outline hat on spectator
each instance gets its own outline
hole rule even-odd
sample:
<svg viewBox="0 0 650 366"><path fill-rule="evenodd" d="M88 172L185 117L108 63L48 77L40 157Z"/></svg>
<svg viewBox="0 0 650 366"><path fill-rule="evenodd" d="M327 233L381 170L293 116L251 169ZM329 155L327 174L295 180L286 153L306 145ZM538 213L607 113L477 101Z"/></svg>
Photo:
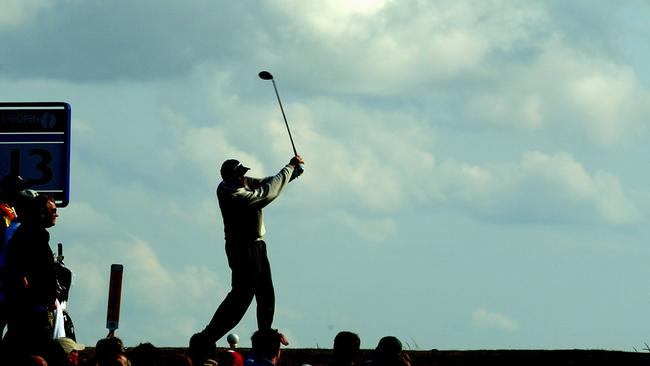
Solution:
<svg viewBox="0 0 650 366"><path fill-rule="evenodd" d="M72 339L67 337L61 337L54 340L59 344L60 344L63 349L66 353L69 353L73 351L80 351L85 349L85 345L76 342Z"/></svg>

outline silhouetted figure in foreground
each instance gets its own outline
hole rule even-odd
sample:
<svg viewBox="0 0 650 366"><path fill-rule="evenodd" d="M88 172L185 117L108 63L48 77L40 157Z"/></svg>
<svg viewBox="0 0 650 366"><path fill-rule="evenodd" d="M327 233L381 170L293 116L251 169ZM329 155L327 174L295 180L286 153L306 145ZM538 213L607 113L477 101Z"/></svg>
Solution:
<svg viewBox="0 0 650 366"><path fill-rule="evenodd" d="M333 353L332 361L330 362L330 366L352 366L357 364L360 353L360 339L357 334L347 331L341 331L336 336L334 340Z"/></svg>
<svg viewBox="0 0 650 366"><path fill-rule="evenodd" d="M9 239L10 235L5 235L12 222L17 218L17 211L16 207L21 197L20 192L29 187L28 184L20 176L10 174L0 179L0 338L1 338L8 320L7 318L10 311L6 291L6 269L7 251L8 247L6 244ZM0 355L2 354L1 349L1 342L0 345Z"/></svg>
<svg viewBox="0 0 650 366"><path fill-rule="evenodd" d="M44 356L53 338L54 323L53 321L58 289L53 252L48 244L50 236L47 229L55 225L58 216L55 202L50 196L38 195L27 202L19 220L19 225L8 242L6 271L8 304L10 308L7 333L4 339L4 350L11 353L11 357L22 358L35 355Z"/></svg>
<svg viewBox="0 0 650 366"><path fill-rule="evenodd" d="M224 224L226 253L229 265L232 271L231 290L216 311L210 322L203 331L194 335L190 340L190 348L202 347L209 343L214 343L239 323L254 298L257 303L257 323L260 330L271 329L275 307L275 297L270 266L267 256L266 244L263 240L265 232L262 209L278 197L285 186L302 171L297 167L304 162L300 156L294 156L287 165L274 176L258 179L244 176L249 169L234 159L226 160L222 165L220 171L223 181L218 185L217 194Z"/></svg>

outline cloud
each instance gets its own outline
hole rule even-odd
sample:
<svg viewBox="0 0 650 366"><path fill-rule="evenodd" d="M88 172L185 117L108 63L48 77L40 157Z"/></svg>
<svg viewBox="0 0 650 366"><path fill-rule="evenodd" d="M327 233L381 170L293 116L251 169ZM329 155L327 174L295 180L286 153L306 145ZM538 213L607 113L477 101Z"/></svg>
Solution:
<svg viewBox="0 0 650 366"><path fill-rule="evenodd" d="M514 320L506 315L494 312L491 312L484 309L477 309L472 314L472 324L477 327L486 328L491 328L509 332L516 332L519 328L519 324Z"/></svg>
<svg viewBox="0 0 650 366"><path fill-rule="evenodd" d="M93 207L91 203L82 201L73 201L65 210L60 220L70 232L74 232L77 237L89 238L95 236L96 234L116 225L116 222L108 215L97 208Z"/></svg>
<svg viewBox="0 0 650 366"><path fill-rule="evenodd" d="M474 125L531 132L545 130L552 134L560 134L569 132L573 135L580 135L599 146L607 148L621 146L626 143L638 141L649 131L646 117L650 111L650 93L630 66L614 62L605 55L590 57L560 39L550 38L539 44L537 55L522 65L508 63L492 68L493 72L509 77L484 80L486 86L484 90L478 88L467 92L465 108L460 112L467 121Z"/></svg>
<svg viewBox="0 0 650 366"><path fill-rule="evenodd" d="M650 112L650 93L643 87L631 68L614 66L602 71L576 78L567 85L568 99L575 111L581 117L579 121L591 137L601 144L608 146L619 146L631 140L644 136L648 129L647 116Z"/></svg>
<svg viewBox="0 0 650 366"><path fill-rule="evenodd" d="M483 73L485 65L491 58L493 53L511 49L529 38L546 21L543 9L536 3L465 2L451 1L419 2L374 2L375 6L368 12L341 12L334 8L315 6L305 2L281 1L306 5L297 5L298 12L307 16L295 17L296 6L285 6L280 9L291 9L288 27L294 32L299 32L315 46L309 54L296 55L291 47L277 51L291 58L308 58L309 62L304 62L291 69L297 80L317 78L319 87L341 93L383 96L397 96L407 93L423 93L430 94L432 89L443 87L446 91L460 80ZM356 62L349 62L352 54Z"/></svg>
<svg viewBox="0 0 650 366"><path fill-rule="evenodd" d="M292 69L295 80L318 80L318 86L340 93L398 97L406 93L430 108L433 113L446 104L455 121L487 127L506 128L522 132L545 130L560 134L568 129L603 147L618 146L647 134L647 120L643 117L650 113L650 94L630 67L617 57L613 57L610 49L616 28L612 26L599 27L607 39L589 42L577 39L559 4L487 2L481 3L439 1L426 3L378 2L369 14L351 12L343 14L333 9L308 4L297 7L304 14L320 14L317 21L315 17L293 18L289 26L299 30L313 30L302 34L318 45L308 57L313 61ZM337 19L336 27L323 26L321 20ZM599 10L587 12L598 20L605 12ZM586 9L576 6L568 6L573 15ZM356 62L348 62L349 55L355 55ZM584 21L579 27L587 27L590 22ZM595 42L608 44L594 47Z"/></svg>
<svg viewBox="0 0 650 366"><path fill-rule="evenodd" d="M239 40L250 37L249 42L255 41L254 27L244 25L258 25L251 17L255 12L245 6L197 1L181 5L173 2L141 1L136 3L125 1L97 2L78 1L58 1L57 11L41 12L37 22L31 22L28 27L10 28L1 34L13 50L3 56L4 75L16 77L51 78L81 82L103 82L115 80L135 80L146 81L172 79L182 75L187 75L198 65L209 60L213 61L227 59L224 55L247 54L248 43ZM44 6L37 1L22 2L11 0L8 14L2 17L5 23L18 23ZM232 29L237 29L238 41L231 40Z"/></svg>
<svg viewBox="0 0 650 366"><path fill-rule="evenodd" d="M173 268L163 265L154 249L147 241L134 237L121 240L108 240L94 245L111 247L110 254L105 255L84 246L75 246L67 253L70 260L68 264L75 274L75 281L70 300L72 318L81 320L77 324L85 324L84 331L88 331L88 324L96 322L104 316L108 287L109 270L112 263L124 264L121 328L123 337L135 342L145 340L160 344L176 344L179 336L187 338L204 326L203 319L209 317L214 310L215 299L225 295L226 290L221 278L217 274L203 266L188 265ZM159 327L160 319L165 319L165 327ZM145 325L136 329L132 328L135 324ZM201 319L195 317L200 313Z"/></svg>
<svg viewBox="0 0 650 366"><path fill-rule="evenodd" d="M301 18L316 32L332 35L344 35L350 32L357 32L361 30L359 24L375 16L387 6L391 1L385 0L354 0L344 1L338 0L322 2L308 2L292 0L276 0L271 2L279 9L291 9L292 12L302 14Z"/></svg>
<svg viewBox="0 0 650 366"><path fill-rule="evenodd" d="M301 33L301 38L285 44L288 49L268 50L288 58L309 60L291 68L291 82L306 90L317 84L319 89L346 95L363 95L381 98L405 98L405 103L415 102L435 116L443 108L451 116L436 122L445 124L447 120L476 127L506 129L525 134L542 131L552 134L569 133L585 137L592 143L608 148L639 140L649 130L644 116L650 114L650 93L630 66L612 50L620 22L618 10L603 6L618 15L613 23L597 27L605 39L589 41L578 36L568 19L580 18L579 30L595 24L609 11L585 9L579 6L532 2L512 3L497 1L477 3L456 1L416 2L379 2L368 12L347 11L328 6L286 0L280 8L296 10L305 17L291 17L286 27ZM291 47L302 40L315 45L309 54L294 55ZM592 18L585 20L581 13L588 13ZM348 62L352 54L356 62ZM561 11L572 12L569 17Z"/></svg>
<svg viewBox="0 0 650 366"><path fill-rule="evenodd" d="M447 159L438 164L434 155L438 131L409 111L390 111L361 104L319 98L306 101L285 100L285 109L290 110L292 132L300 153L305 157L307 171L300 179L307 202L319 202L324 208L336 206L336 213L344 206L349 213L364 209L383 214L423 205L427 207L441 200L465 209L476 217L493 221L548 223L595 221L614 225L636 223L640 218L639 211L625 190L619 178L603 170L589 172L568 153L550 154L530 152L523 155L520 162L483 166ZM139 152L120 151L110 156L110 164L132 171L148 171L142 165L153 165L159 169L137 177L138 181L122 182L106 189L113 197L130 197L131 202L141 202L143 207L150 207L155 200L147 186L158 185L170 194L164 203L152 206L162 216L176 212L184 223L191 221L190 212L200 212L204 227L214 225L215 204L174 191L175 180L168 180L169 175L196 177L183 185L183 192L213 191L221 159L236 157L252 167L254 175L273 174L291 154L286 128L273 98L266 98L266 104L249 105L244 98L239 98L237 88L231 94L232 83L226 75L215 74L208 79L220 81L204 85L211 98L219 101L221 95L231 95L224 104L214 103L219 122L210 123L210 114L198 122L191 117L191 112L179 109L175 104L165 103L159 108L160 119L154 121L165 128L141 126L143 130L154 131L162 148L144 162L130 159ZM104 186L105 173L87 173L94 187ZM105 136L103 130L95 130L94 135ZM404 189L404 181L410 182L409 189ZM141 148L137 143L127 149ZM531 110L537 109L533 100ZM242 123L252 125L243 129Z"/></svg>
<svg viewBox="0 0 650 366"><path fill-rule="evenodd" d="M648 10L648 5L638 1L621 3L602 2L597 5L585 3L552 0L543 2L549 17L553 22L553 27L561 36L567 44L572 44L575 49L579 49L587 55L599 57L606 54L610 57L621 58L625 57L621 51L622 44L621 39L626 36L631 28L630 18L626 16L627 11L642 14Z"/></svg>
<svg viewBox="0 0 650 366"><path fill-rule="evenodd" d="M435 159L431 151L435 143L436 131L422 123L409 113L386 111L358 105L352 105L327 99L314 101L308 106L290 105L296 122L292 127L295 132L295 140L304 147L300 152L306 159L306 173L302 176L311 197L330 204L361 206L377 212L390 212L412 204L416 196L421 196L428 191L424 185L416 184L406 191L403 186L404 178L413 177L418 182L426 180L431 174ZM286 140L286 135L277 137ZM282 134L287 132L278 130Z"/></svg>
<svg viewBox="0 0 650 366"><path fill-rule="evenodd" d="M645 118L650 112L650 94L633 70L605 47L591 46L595 41L611 45L621 19L617 16L613 25L606 22L599 27L606 39L588 42L572 36L577 32L568 20L585 12L598 21L607 12L554 3L489 1L480 3L455 1L416 2L370 1L312 3L290 0L278 0L262 4L253 11L246 5L211 4L197 12L197 3L179 7L172 3L111 3L65 2L66 17L54 13L21 33L5 32L6 43L12 44L12 50L3 61L4 74L8 76L55 78L80 81L138 80L148 82L203 75L205 83L232 83L231 74L255 73L245 65L228 65L226 55L249 60L249 64L268 65L287 77L283 81L298 91L397 99L401 103L413 103L427 115L436 115L443 107L449 117L439 120L484 127L508 129L526 133L542 130L560 134L569 129L604 147L614 147L644 136L648 130ZM244 103L234 98L235 87L214 96L223 107ZM12 1L14 8L29 9L36 7ZM230 40L231 29L238 29L238 42ZM52 34L68 41L62 44L48 39ZM581 17L577 27L587 27L590 23ZM48 64L42 63L42 54L48 54ZM144 13L150 21L141 23ZM63 56L75 53L74 60Z"/></svg>
<svg viewBox="0 0 650 366"><path fill-rule="evenodd" d="M134 238L129 242L125 242L124 253L125 274L128 274L128 288L131 305L131 311L140 314L146 313L148 317L168 320L170 326L179 328L169 330L170 334L174 332L187 332L188 320L193 317L184 314L204 314L208 316L213 309L215 298L225 296L225 286L217 274L207 268L188 265L172 270L162 264L151 245L143 240ZM198 322L195 318L189 326L196 330ZM150 334L148 338L153 338L156 334ZM187 312L182 310L192 308Z"/></svg>
<svg viewBox="0 0 650 366"><path fill-rule="evenodd" d="M335 227L344 227L351 231L365 242L381 243L394 236L397 232L397 223L392 219L386 218L372 219L356 216L348 212L330 212Z"/></svg>
<svg viewBox="0 0 650 366"><path fill-rule="evenodd" d="M54 5L54 1L50 0L4 0L2 4L2 12L0 12L0 30L5 29L10 29L24 26L33 22L48 9Z"/></svg>
<svg viewBox="0 0 650 366"><path fill-rule="evenodd" d="M559 153L551 156L540 152L528 152L523 155L519 164L491 166L484 167L445 160L440 166L440 188L449 204L458 203L477 216L489 220L513 222L528 222L547 223L593 221L614 225L637 223L641 215L634 203L624 191L619 179L613 175L604 171L598 171L591 174L568 153Z"/></svg>

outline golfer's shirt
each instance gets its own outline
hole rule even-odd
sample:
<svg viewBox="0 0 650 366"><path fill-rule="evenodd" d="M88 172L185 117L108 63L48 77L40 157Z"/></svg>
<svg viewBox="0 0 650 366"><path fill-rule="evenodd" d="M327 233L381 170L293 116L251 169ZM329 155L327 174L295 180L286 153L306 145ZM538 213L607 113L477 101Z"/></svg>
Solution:
<svg viewBox="0 0 650 366"><path fill-rule="evenodd" d="M277 198L283 189L291 179L294 167L288 164L276 175L262 179L248 178L248 187L232 187L224 182L220 183L217 189L217 195L224 224L225 241L238 240L261 240L266 232L263 220L263 208Z"/></svg>

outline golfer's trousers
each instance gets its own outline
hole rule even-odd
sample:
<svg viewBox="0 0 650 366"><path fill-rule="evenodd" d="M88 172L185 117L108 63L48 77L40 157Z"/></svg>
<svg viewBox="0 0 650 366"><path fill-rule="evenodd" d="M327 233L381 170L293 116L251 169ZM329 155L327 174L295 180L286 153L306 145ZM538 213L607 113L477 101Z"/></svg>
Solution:
<svg viewBox="0 0 650 366"><path fill-rule="evenodd" d="M257 307L257 321L259 329L268 329L272 326L275 304L275 298L270 267L267 254L265 241L260 240L255 241L226 241L226 252L232 273L231 290L217 309L208 325L203 332L206 337L215 342L236 326L245 314L255 296Z"/></svg>

